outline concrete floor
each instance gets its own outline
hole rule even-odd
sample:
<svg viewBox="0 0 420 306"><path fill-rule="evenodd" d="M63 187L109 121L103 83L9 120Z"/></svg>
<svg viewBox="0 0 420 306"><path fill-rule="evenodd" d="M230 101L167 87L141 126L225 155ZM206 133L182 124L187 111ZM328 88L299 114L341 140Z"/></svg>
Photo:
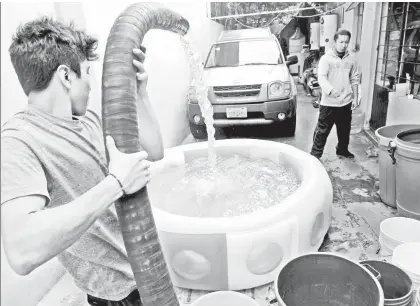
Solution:
<svg viewBox="0 0 420 306"><path fill-rule="evenodd" d="M397 215L396 210L385 205L381 202L377 192L379 175L378 158L368 156L365 151L373 145L363 132L351 136L349 149L357 156L354 160L340 159L335 154L335 146L337 142L336 131L334 127L329 138L321 161L330 175L334 190L333 211L332 224L320 251L339 253L355 261L371 259L378 259L387 261L391 258L383 256L379 250L379 244L378 239L380 222L385 219ZM312 135L317 121L318 109L312 108L312 99L305 96L301 86L298 86L299 95L296 136L292 137L269 138L270 140L287 143L309 153L312 143ZM69 276L65 275L61 280L37 306L71 306L88 305L85 301L85 295L74 286ZM274 298L272 284L244 291L244 293L254 298L262 306L269 305L269 301ZM229 137L240 137L265 138L264 131L244 129L236 129L232 134L227 131L218 131L217 140ZM183 305L187 305L206 292L187 290L178 290L179 299ZM190 134L185 143L195 141Z"/></svg>

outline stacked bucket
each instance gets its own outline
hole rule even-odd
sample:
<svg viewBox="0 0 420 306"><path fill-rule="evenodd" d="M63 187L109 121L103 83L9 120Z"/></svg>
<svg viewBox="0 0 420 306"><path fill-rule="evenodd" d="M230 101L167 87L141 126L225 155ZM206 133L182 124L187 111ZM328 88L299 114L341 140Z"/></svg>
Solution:
<svg viewBox="0 0 420 306"><path fill-rule="evenodd" d="M404 270L411 279L413 283L414 292L415 291L419 292L420 288L420 242L416 243L406 243L399 246L395 248L392 258L392 263L396 266Z"/></svg>
<svg viewBox="0 0 420 306"><path fill-rule="evenodd" d="M392 256L392 264L405 272L411 280L414 292L419 291L420 287L420 221L414 219L403 217L395 217L393 218L388 218L381 222L379 240L381 247L381 255L386 256ZM391 304L394 305L401 305L399 304Z"/></svg>
<svg viewBox="0 0 420 306"><path fill-rule="evenodd" d="M403 244L410 243L420 243L420 221L413 219L405 217L396 217L392 218L388 218L381 222L380 227L379 241L381 246L381 251L382 255L386 256L393 255L394 250L399 246ZM417 254L419 259L420 254ZM420 264L420 259L419 260L419 266Z"/></svg>
<svg viewBox="0 0 420 306"><path fill-rule="evenodd" d="M275 280L274 289L277 302L279 306L316 306L339 305L374 306L413 306L418 299L414 291L413 281L409 275L404 269L407 265L407 260L401 257L395 258L401 267L394 264L376 260L372 260L357 262L348 259L343 256L327 252L318 252L301 255L289 261L282 269Z"/></svg>
<svg viewBox="0 0 420 306"><path fill-rule="evenodd" d="M379 162L380 196L382 201L386 204L397 209L399 217L386 219L381 223L380 228L379 242L381 246L381 253L385 256L392 256L392 265L406 274L412 282L412 294L409 301L402 297L389 303L385 301L385 305L412 305L420 306L420 228L420 181L419 177L420 169L420 125L393 125L380 128L376 131L376 135L379 139Z"/></svg>
<svg viewBox="0 0 420 306"><path fill-rule="evenodd" d="M414 294L413 293L413 281L404 270L394 264L380 261L371 260L369 261L363 261L359 263L367 268L378 280L383 290L384 296L384 306L412 306Z"/></svg>

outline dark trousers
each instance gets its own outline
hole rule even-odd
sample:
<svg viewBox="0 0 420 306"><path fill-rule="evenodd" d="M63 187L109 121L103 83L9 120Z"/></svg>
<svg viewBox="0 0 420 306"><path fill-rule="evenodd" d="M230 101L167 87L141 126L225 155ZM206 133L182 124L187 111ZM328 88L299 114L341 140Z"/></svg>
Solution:
<svg viewBox="0 0 420 306"><path fill-rule="evenodd" d="M351 126L352 114L352 109L351 111L352 102L346 105L341 107L320 106L318 122L314 132L313 141L313 145L311 150L311 154L317 157L321 157L328 137L334 124L336 125L338 139L337 152L344 152L348 150Z"/></svg>
<svg viewBox="0 0 420 306"><path fill-rule="evenodd" d="M132 293L122 300L120 301L110 301L103 299L98 298L88 295L87 296L87 300L90 305L97 306L142 306L141 300L140 297L138 290L134 290Z"/></svg>

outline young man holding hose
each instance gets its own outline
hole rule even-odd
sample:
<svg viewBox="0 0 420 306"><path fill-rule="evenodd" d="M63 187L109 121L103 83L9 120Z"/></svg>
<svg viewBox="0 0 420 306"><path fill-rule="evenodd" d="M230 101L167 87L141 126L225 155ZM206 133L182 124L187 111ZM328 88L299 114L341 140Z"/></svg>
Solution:
<svg viewBox="0 0 420 306"><path fill-rule="evenodd" d="M348 158L354 158L354 156L348 149L350 135L352 116L352 110L358 106L358 86L360 78L360 73L355 60L347 50L351 36L350 32L340 28L335 34L333 48L320 58L318 70L318 81L322 90L322 96L320 105L318 122L314 133L311 154L319 159L322 155L329 134L334 124L336 125L338 139L338 143L336 147L336 155Z"/></svg>
<svg viewBox="0 0 420 306"><path fill-rule="evenodd" d="M132 50L136 59L133 63L138 71L137 80L139 130L147 129L148 133L141 133L140 141L145 151L131 154L124 154L117 149L111 136L106 139L106 146L109 153L109 165L106 159L101 117L101 99L99 89L92 85L93 93L91 100L90 62L99 58L95 52L98 41L86 33L44 17L22 25L16 32L9 50L12 63L24 91L28 98L28 105L24 110L16 114L2 126L1 143L1 229L6 256L11 267L17 274L26 275L56 256L78 286L88 295L90 305L137 306L142 304L127 256L113 203L125 193L132 194L144 187L150 179L149 161L163 158L162 140L157 122L152 112L146 89L147 76L142 63L145 57L144 48Z"/></svg>

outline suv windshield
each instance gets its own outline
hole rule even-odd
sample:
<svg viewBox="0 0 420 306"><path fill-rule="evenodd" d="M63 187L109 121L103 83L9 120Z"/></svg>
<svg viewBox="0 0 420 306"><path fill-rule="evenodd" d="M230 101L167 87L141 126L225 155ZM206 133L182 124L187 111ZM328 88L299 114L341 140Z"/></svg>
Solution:
<svg viewBox="0 0 420 306"><path fill-rule="evenodd" d="M271 40L252 40L221 43L213 45L211 49L206 63L205 68L222 67L230 67L246 65L274 65L283 64L278 45L274 40L270 39Z"/></svg>

